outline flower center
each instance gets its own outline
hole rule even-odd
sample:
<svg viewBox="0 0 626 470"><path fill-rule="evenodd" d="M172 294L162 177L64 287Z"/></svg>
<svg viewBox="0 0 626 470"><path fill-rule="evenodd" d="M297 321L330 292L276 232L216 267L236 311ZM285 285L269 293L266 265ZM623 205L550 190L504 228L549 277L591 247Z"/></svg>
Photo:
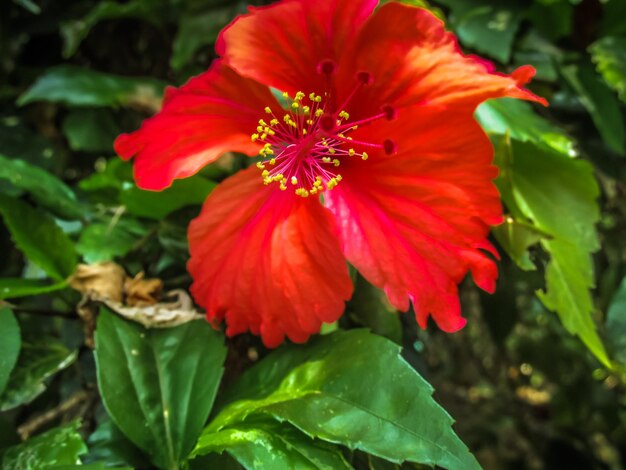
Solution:
<svg viewBox="0 0 626 470"><path fill-rule="evenodd" d="M253 142L264 143L259 153L265 159L256 165L262 171L263 184L277 183L282 191L292 188L298 196L305 197L318 194L336 187L343 178L338 169L346 159L355 159L368 160L368 154L365 150L369 148L381 149L388 154L395 153L395 144L389 139L380 144L354 140L349 134L361 126L382 118L395 119L395 110L388 106L384 107L378 115L356 121L350 121L350 115L344 109L360 86L370 83L371 79L368 73L365 77L357 76L359 84L335 113L330 109L328 93L325 97L311 93L307 95L299 90L293 98L286 93L282 93L289 106L288 110L281 109L279 113L268 107L264 108L268 118L259 120L258 131L251 136Z"/></svg>

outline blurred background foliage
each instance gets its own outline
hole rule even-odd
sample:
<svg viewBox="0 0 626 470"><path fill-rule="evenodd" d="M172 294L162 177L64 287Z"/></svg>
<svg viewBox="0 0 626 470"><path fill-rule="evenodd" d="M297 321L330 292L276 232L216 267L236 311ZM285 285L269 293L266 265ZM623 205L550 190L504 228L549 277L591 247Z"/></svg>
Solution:
<svg viewBox="0 0 626 470"><path fill-rule="evenodd" d="M286 463L300 462L288 450L295 447L319 468L392 468L396 465L358 451L338 451L313 422L302 422L286 408L258 413L254 419L241 418L228 401L253 398L250 384L263 383L266 391L275 386L262 367L247 370L268 354L257 338L245 335L221 343L221 336L205 326L189 338L186 326L171 330L170 337L185 344L190 353L174 356L187 375L167 379L204 392L204 401L177 389L170 397L174 404L190 400L179 440L163 451L158 413L167 413L148 391L160 388L148 371L160 364L132 364L133 351L149 346L157 351L168 339L150 331L150 345L137 339L148 333L106 312L100 315L96 336L99 346L94 358L89 320L75 313L81 297L66 281L78 264L115 260L129 273L163 280L166 290L189 287L185 228L215 184L248 163L238 155L228 155L190 179L179 181L162 193L143 192L132 184L132 167L114 156L111 143L120 132L137 129L142 119L157 111L165 84L179 85L209 67L218 31L253 2L216 0L154 0L104 1L1 0L0 32L0 280L0 322L0 460L3 468L72 468L79 458L90 467L178 468L195 445L217 393L217 407L194 452L198 455L226 449L231 457L214 454L191 461L194 468L256 467L263 445L285 446ZM368 336L362 339L383 357L395 357L392 342L403 346L403 356L435 389L435 399L456 419L455 430L485 468L529 469L621 469L626 461L626 244L626 134L623 115L626 96L626 3L622 0L452 0L407 2L434 10L458 36L464 50L490 58L502 72L529 63L538 70L531 89L551 102L547 109L503 99L481 106L476 117L493 138L508 221L492 233L502 255L497 293L488 296L466 281L460 289L468 327L454 335L418 328L412 314L398 315L364 279L355 278L357 289L341 322L329 329L351 330L362 325L390 341ZM359 370L358 348L346 349L350 364L332 363L348 385L369 388L372 395L395 397L374 375L375 363ZM337 347L363 333L351 331L322 338L307 349L313 358L331 343ZM133 405L124 394L135 373L143 378L143 403ZM297 352L272 354L275 373L288 375ZM449 422L433 405L415 420L428 418L449 430ZM418 376L406 376L416 398L424 386ZM366 445L358 448L384 458L386 450ZM210 358L189 368L184 356ZM250 441L233 445L235 431ZM144 423L157 430L147 436Z"/></svg>

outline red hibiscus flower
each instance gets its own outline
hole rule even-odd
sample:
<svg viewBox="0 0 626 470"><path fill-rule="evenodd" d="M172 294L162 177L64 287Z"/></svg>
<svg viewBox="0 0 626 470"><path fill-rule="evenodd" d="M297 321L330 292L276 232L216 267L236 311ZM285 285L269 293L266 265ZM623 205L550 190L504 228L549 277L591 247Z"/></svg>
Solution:
<svg viewBox="0 0 626 470"><path fill-rule="evenodd" d="M114 148L122 158L134 158L136 183L144 189L161 190L176 178L189 177L228 150L262 157L259 162L227 179L208 197L202 211L189 227L190 260L187 266L193 278L192 293L212 322L226 321L228 336L251 330L272 348L287 338L302 343L325 322L337 321L353 291L346 260L374 285L382 288L393 306L406 312L412 301L419 325L424 327L430 314L441 329L452 332L464 327L456 286L469 271L480 288L492 292L498 272L490 255L498 255L486 239L490 226L501 223L501 204L493 180L497 174L490 142L472 116L476 106L487 99L505 96L545 102L521 87L535 74L531 67L522 67L509 76L495 72L491 63L462 54L453 35L429 11L392 2L377 7L377 0L285 0L267 7L250 9L223 30L216 45L219 57L208 71L178 89L167 89L161 113L145 121L139 131L118 137Z"/></svg>

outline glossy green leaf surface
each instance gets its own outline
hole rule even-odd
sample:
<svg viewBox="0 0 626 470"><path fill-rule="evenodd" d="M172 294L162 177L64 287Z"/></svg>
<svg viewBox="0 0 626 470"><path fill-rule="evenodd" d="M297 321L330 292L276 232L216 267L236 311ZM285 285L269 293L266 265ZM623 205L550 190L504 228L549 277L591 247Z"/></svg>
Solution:
<svg viewBox="0 0 626 470"><path fill-rule="evenodd" d="M15 243L28 259L37 265L52 278L61 281L73 274L77 261L77 255L73 243L57 224L45 213L19 200L0 195L0 213Z"/></svg>
<svg viewBox="0 0 626 470"><path fill-rule="evenodd" d="M87 449L78 431L80 422L76 421L67 425L49 430L18 445L6 449L0 456L0 467L4 469L25 470L51 470L68 465L78 464L79 456L85 453Z"/></svg>
<svg viewBox="0 0 626 470"><path fill-rule="evenodd" d="M0 278L0 300L7 299L44 294L54 292L63 289L67 286L67 282L63 281L55 283L51 283L47 281L36 279L10 278Z"/></svg>
<svg viewBox="0 0 626 470"><path fill-rule="evenodd" d="M0 180L8 181L12 185L29 193L38 204L52 211L60 217L71 219L81 218L84 211L73 192L65 183L46 171L22 160L7 158L0 154Z"/></svg>
<svg viewBox="0 0 626 470"><path fill-rule="evenodd" d="M563 130L540 116L533 110L533 106L523 101L507 98L487 100L477 108L475 116L485 131L491 134L507 134L512 138L522 141L529 141L544 144L556 150L566 154L572 154L574 150L574 143L570 137L565 134Z"/></svg>
<svg viewBox="0 0 626 470"><path fill-rule="evenodd" d="M5 388L10 375L17 361L21 345L20 327L13 313L7 306L0 308L0 333L2 336L0 343L0 396Z"/></svg>
<svg viewBox="0 0 626 470"><path fill-rule="evenodd" d="M215 433L204 433L197 445L196 451L198 455L226 451L248 470L269 470L281 468L288 468L308 470L333 470L348 469L352 468L343 457L339 448L325 442L311 438L289 425L276 423L268 420L243 422L239 426L222 430Z"/></svg>
<svg viewBox="0 0 626 470"><path fill-rule="evenodd" d="M433 388L401 358L399 346L392 342L363 330L351 330L346 332L340 331L318 338L301 347L283 347L247 371L227 395L227 403L221 404L219 413L204 431L200 442L211 434L236 427L248 417L260 415L272 417L279 421L287 421L310 436L370 453L395 462L410 461L452 469L466 469L479 468L478 463L452 430L453 419L432 399Z"/></svg>
<svg viewBox="0 0 626 470"><path fill-rule="evenodd" d="M50 337L41 337L36 340L29 338L23 338L21 349L17 363L10 377L4 392L0 397L0 411L11 409L23 404L30 402L46 390L46 379L71 365L77 359L77 351L72 351L59 341Z"/></svg>
<svg viewBox="0 0 626 470"><path fill-rule="evenodd" d="M550 255L551 260L546 269L546 290L537 293L547 308L557 312L567 330L580 338L602 363L608 366L610 362L597 332L592 316L593 307L590 289L594 287L593 267L591 256L599 247L595 225L599 218L597 199L599 192L591 166L585 161L572 159L564 155L536 145L512 140L507 146L510 155L506 172L508 180L501 180L503 198L514 217L523 221L529 219L534 227L548 236L541 239L541 245Z"/></svg>
<svg viewBox="0 0 626 470"><path fill-rule="evenodd" d="M98 321L96 333L96 354L98 382L104 403L113 421L128 438L152 457L155 464L161 468L172 469L179 468L183 460L192 449L210 412L223 371L223 363L226 352L221 335L214 331L207 323L195 321L173 328L150 330L129 322L102 308Z"/></svg>
<svg viewBox="0 0 626 470"><path fill-rule="evenodd" d="M492 232L502 247L516 264L522 269L528 271L537 269L535 265L530 258L528 251L530 247L538 243L545 235L539 232L532 226L509 217L500 225L493 228Z"/></svg>
<svg viewBox="0 0 626 470"><path fill-rule="evenodd" d="M37 101L47 101L60 103L71 106L100 106L107 107L130 106L142 108L159 109L164 84L154 79L142 79L130 78L97 72L89 69L66 65L61 65L47 70L18 100L18 105L23 105Z"/></svg>

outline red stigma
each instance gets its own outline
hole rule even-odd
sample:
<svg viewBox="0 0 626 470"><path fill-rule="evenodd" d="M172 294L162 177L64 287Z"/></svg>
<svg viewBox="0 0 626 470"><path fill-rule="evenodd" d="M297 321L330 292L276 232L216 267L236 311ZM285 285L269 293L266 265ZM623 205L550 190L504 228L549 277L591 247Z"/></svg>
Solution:
<svg viewBox="0 0 626 470"><path fill-rule="evenodd" d="M329 59L324 59L317 64L317 70L318 74L322 74L328 76L333 75L336 69L336 64L333 60Z"/></svg>
<svg viewBox="0 0 626 470"><path fill-rule="evenodd" d="M386 154L389 155L396 154L398 149L397 144L393 141L389 139L386 139L383 143L383 148Z"/></svg>

